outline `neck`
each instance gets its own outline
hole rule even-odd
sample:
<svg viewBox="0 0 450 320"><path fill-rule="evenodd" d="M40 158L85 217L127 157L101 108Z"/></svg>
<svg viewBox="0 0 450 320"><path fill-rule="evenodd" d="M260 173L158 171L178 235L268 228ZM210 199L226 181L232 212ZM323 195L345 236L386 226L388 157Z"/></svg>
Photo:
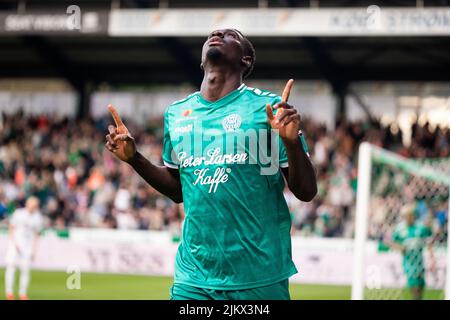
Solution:
<svg viewBox="0 0 450 320"><path fill-rule="evenodd" d="M214 102L220 99L235 90L240 86L242 82L242 78L241 73L222 66L208 66L208 68L205 68L204 77L201 85L200 92L203 98L210 102Z"/></svg>

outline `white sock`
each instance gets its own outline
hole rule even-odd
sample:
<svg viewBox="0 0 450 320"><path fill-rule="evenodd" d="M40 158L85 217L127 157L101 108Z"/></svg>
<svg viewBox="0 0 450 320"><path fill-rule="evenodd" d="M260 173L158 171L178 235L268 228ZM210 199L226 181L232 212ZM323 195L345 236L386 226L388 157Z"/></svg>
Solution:
<svg viewBox="0 0 450 320"><path fill-rule="evenodd" d="M14 285L15 265L9 265L6 267L5 276L5 288L6 294L13 294L14 286Z"/></svg>
<svg viewBox="0 0 450 320"><path fill-rule="evenodd" d="M30 281L30 267L28 266L23 266L21 269L20 275L19 290L19 295L22 296L27 295L28 286Z"/></svg>

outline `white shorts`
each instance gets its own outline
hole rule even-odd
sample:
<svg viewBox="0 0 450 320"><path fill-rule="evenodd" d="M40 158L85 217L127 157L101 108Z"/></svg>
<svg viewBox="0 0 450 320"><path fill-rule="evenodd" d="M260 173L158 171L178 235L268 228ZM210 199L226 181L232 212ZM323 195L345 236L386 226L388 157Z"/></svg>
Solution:
<svg viewBox="0 0 450 320"><path fill-rule="evenodd" d="M6 257L5 261L7 265L13 265L17 267L21 267L26 268L30 267L32 258L32 254L31 250L21 250L20 253L14 245L8 244L7 249Z"/></svg>

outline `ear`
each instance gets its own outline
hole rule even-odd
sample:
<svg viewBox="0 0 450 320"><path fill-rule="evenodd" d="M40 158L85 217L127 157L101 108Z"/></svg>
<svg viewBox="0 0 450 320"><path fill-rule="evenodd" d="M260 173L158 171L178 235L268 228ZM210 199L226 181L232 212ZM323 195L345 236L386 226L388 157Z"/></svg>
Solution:
<svg viewBox="0 0 450 320"><path fill-rule="evenodd" d="M253 60L251 56L244 56L241 60L241 62L247 67L245 68L249 68L251 66L252 62L252 60Z"/></svg>
<svg viewBox="0 0 450 320"><path fill-rule="evenodd" d="M200 63L200 69L203 70L204 70L204 68L203 63Z"/></svg>

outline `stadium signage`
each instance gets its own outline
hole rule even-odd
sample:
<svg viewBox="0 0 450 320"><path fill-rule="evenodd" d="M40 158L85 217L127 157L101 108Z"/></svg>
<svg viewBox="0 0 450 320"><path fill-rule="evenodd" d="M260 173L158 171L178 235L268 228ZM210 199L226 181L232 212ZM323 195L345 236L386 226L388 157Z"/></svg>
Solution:
<svg viewBox="0 0 450 320"><path fill-rule="evenodd" d="M59 238L52 234L45 235L40 239L37 255L32 267L39 270L78 270L82 272L115 273L124 274L142 274L160 276L172 276L174 271L174 264L178 243L172 241L172 235L166 231L117 230L101 229L79 229L75 228L70 230L68 238ZM348 262L353 260L353 239L299 237L295 235L292 239L292 258L300 272L294 275L290 280L295 283L350 285L352 280L352 265ZM380 252L376 249L378 244L370 241L366 250L369 256L367 263L372 275L375 274L384 287L402 287L406 281L402 271L402 258L398 252ZM436 274L427 274L427 285L432 288L441 288L445 281L445 251L436 250L435 254L437 270ZM0 253L6 252L8 238L7 234L0 234ZM0 254L0 267L4 267L6 263L4 254Z"/></svg>
<svg viewBox="0 0 450 320"><path fill-rule="evenodd" d="M64 12L42 13L44 12L32 12L25 14L0 14L0 34L41 34L45 35L50 34L107 34L107 29L109 16L108 12L94 11L84 12L70 11Z"/></svg>
<svg viewBox="0 0 450 320"><path fill-rule="evenodd" d="M285 36L417 36L450 35L450 8L425 8L417 9L393 8L385 9L374 5L367 8L325 9L207 9L134 10L113 10L110 15L109 32L110 36L204 36L211 30L226 27L232 27L242 30L246 35L274 37Z"/></svg>

